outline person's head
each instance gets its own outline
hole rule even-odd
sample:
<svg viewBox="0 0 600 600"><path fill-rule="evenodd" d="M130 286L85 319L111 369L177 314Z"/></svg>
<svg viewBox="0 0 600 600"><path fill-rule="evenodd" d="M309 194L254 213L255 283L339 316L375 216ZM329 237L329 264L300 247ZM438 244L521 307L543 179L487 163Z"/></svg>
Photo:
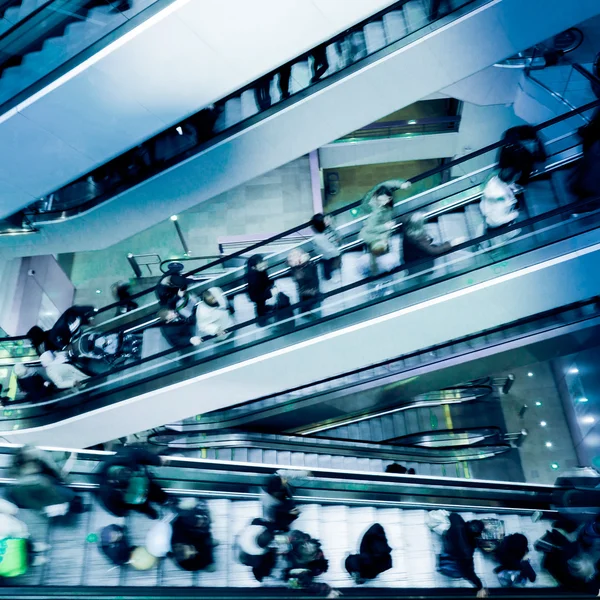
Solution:
<svg viewBox="0 0 600 600"><path fill-rule="evenodd" d="M317 213L312 217L311 221L311 225L314 231L318 233L323 233L326 229L328 225L326 217L321 213Z"/></svg>
<svg viewBox="0 0 600 600"><path fill-rule="evenodd" d="M26 335L29 340L34 346L38 346L45 342L47 334L41 327L37 326L32 326L29 330Z"/></svg>
<svg viewBox="0 0 600 600"><path fill-rule="evenodd" d="M389 249L389 244L385 241L376 241L369 246L369 250L372 255L377 257L382 256L388 253Z"/></svg>
<svg viewBox="0 0 600 600"><path fill-rule="evenodd" d="M293 248L289 253L287 259L288 265L293 268L294 267L298 267L308 263L310 258L308 254L302 250L298 248Z"/></svg>
<svg viewBox="0 0 600 600"><path fill-rule="evenodd" d="M267 264L262 254L255 254L248 259L247 266L248 271L267 271Z"/></svg>
<svg viewBox="0 0 600 600"><path fill-rule="evenodd" d="M210 289L204 291L202 294L202 299L204 303L211 307L214 307L218 305L218 301L215 295L212 290L212 288L208 288Z"/></svg>
<svg viewBox="0 0 600 600"><path fill-rule="evenodd" d="M130 467L122 465L114 465L108 471L108 480L111 486L116 489L122 491L127 489L130 479L134 476L134 471Z"/></svg>
<svg viewBox="0 0 600 600"><path fill-rule="evenodd" d="M46 368L47 367L54 362L55 358L54 353L50 351L46 351L41 354L40 359L40 360L42 367Z"/></svg>
<svg viewBox="0 0 600 600"><path fill-rule="evenodd" d="M270 477L266 488L266 492L271 496L279 500L284 500L291 497L291 491L288 484L286 480L276 474L275 474Z"/></svg>
<svg viewBox="0 0 600 600"><path fill-rule="evenodd" d="M389 187L385 186L379 186L375 191L373 197L376 205L380 207L393 208L394 193Z"/></svg>
<svg viewBox="0 0 600 600"><path fill-rule="evenodd" d="M386 466L385 473L405 474L407 473L407 468L400 464L396 463L392 463Z"/></svg>
<svg viewBox="0 0 600 600"><path fill-rule="evenodd" d="M469 536L474 540L480 538L483 532L485 527L483 521L479 520L473 520L466 522L466 530Z"/></svg>
<svg viewBox="0 0 600 600"><path fill-rule="evenodd" d="M498 178L503 182L507 184L513 183L516 179L518 174L514 167L506 167L501 169L498 174Z"/></svg>

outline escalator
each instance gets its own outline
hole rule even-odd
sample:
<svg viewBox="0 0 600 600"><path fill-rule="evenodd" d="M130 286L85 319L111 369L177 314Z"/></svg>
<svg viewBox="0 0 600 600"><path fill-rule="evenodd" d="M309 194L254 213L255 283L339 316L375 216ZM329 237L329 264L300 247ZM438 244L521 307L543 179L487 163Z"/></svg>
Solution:
<svg viewBox="0 0 600 600"><path fill-rule="evenodd" d="M477 208L482 183L493 168L493 164L396 204L398 227L406 214L418 208L428 212L432 235L448 239L468 230L470 239L438 259L432 275L401 276L405 264L377 278L357 279L356 261L361 261L359 233L362 218L353 218L348 207L339 214L345 247L343 280L324 287L322 305L302 317L303 305L296 305L296 316L258 329L244 292L243 271L238 270L198 286L199 290L218 284L234 299L237 311L234 339L218 342L209 342L190 350L161 349L160 333L149 327L148 317L156 308L152 300L140 309L99 326L107 331L118 325L127 331L144 330L144 359L92 380L83 391L61 393L50 401L34 407L23 406L9 412L0 423L7 436L25 439L29 432L37 440L57 435L57 423L66 426L74 446L87 446L172 421L291 390L395 359L494 329L499 336L506 323L515 323L593 298L599 293L594 280L585 275L595 269L598 211L571 216L575 210L564 183L569 172L563 169L580 154L574 135L548 141L550 160L525 193L527 210L535 215L507 229L520 232L506 242L497 240L498 234L481 235L481 220ZM271 274L280 288L296 296L285 264L285 251L268 257ZM598 101L540 126L541 130L596 108ZM469 161L493 152L498 144L445 166L468 168ZM416 323L437 322L444 325L436 328L419 328L418 334L408 335ZM443 320L453 311L469 314L470 319ZM473 306L486 306L486 311L473 311ZM247 251L260 251L261 242ZM79 428L67 426L74 421L81 423ZM495 307L495 298L502 298L502 305ZM142 404L147 408L140 414L136 407ZM519 301L523 293L528 294L526 303ZM289 232L274 237L286 239ZM291 245L308 246L296 240Z"/></svg>
<svg viewBox="0 0 600 600"><path fill-rule="evenodd" d="M570 19L585 19L597 10L592 6L569 6L561 21L531 18L536 27L521 28L524 8L515 0L451 2L452 12L430 24L425 4L420 0L398 3L325 45L330 69L321 77L311 77L315 49L283 66L292 70L289 100L275 89L281 84L281 69L266 74L272 105L259 111L254 98L262 83L257 81L218 102L217 112L195 116L172 126L142 147L137 147L114 161L76 179L68 193L65 189L39 192L46 197L27 218L47 224L38 234L0 241L10 256L74 251L108 246L175 214L307 153L349 132L458 81L510 54L513 45L530 46L538 36L547 38ZM420 85L402 86L394 92L361 97L365 89L377 89L398 81L398 71L410 77L413 71ZM446 47L462 38L474 38L481 47L453 57L450 65ZM499 44L480 43L479 33L489 27L495 31L511 28L510 35L499 34ZM348 48L349 61L340 61L335 47L340 44ZM94 240L81 234L82 230L95 231ZM70 218L84 212L78 220ZM462 53L464 45L456 43Z"/></svg>
<svg viewBox="0 0 600 600"><path fill-rule="evenodd" d="M188 598L192 592L207 597L235 597L243 591L244 596L289 597L289 591L281 588L277 581L266 581L261 589L247 568L236 562L232 549L237 535L260 512L259 493L275 466L167 456L164 465L155 469L158 482L174 497L197 496L207 500L212 519L212 532L219 545L215 550L215 572L192 573L178 569L170 559L164 559L148 571L111 567L96 543L100 529L110 523L126 524L133 544L142 545L153 522L146 517L133 513L124 519L114 517L105 512L93 496L97 483L95 475L100 460L109 452L78 451L68 478L71 485L82 494L91 510L68 521L43 519L28 510L20 511L19 516L29 527L32 539L50 543L49 561L40 568L33 568L24 576L4 583L0 590L0 598L57 598ZM532 543L544 534L556 513L552 508L553 486L447 479L442 483L437 478L313 468L312 477L299 482L295 496L302 512L294 526L320 540L330 568L320 579L351 597L363 597L366 592L353 585L343 566L345 557L356 547L363 532L374 522L382 523L392 547L393 568L366 586L368 597L397 597L399 587L403 597L473 597L468 583L450 581L436 572L436 555L440 550L440 540L426 525L427 510L443 508L459 511L465 518L498 517L504 521L506 533L523 532ZM529 598L563 597L550 576L539 567L540 555L534 550L529 557L539 579L526 591ZM495 597L504 597L493 571L494 562L478 554L474 566ZM12 483L8 470L15 448L0 445L0 468L3 486ZM68 451L53 449L57 462L64 460ZM521 597L511 590L510 598Z"/></svg>

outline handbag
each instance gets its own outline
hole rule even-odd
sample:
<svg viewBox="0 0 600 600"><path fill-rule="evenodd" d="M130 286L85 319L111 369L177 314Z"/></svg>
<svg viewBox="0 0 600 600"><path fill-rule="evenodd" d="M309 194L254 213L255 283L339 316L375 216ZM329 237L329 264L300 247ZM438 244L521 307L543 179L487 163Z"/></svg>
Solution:
<svg viewBox="0 0 600 600"><path fill-rule="evenodd" d="M431 531L439 535L443 535L450 527L449 512L446 510L441 509L439 510L430 511L427 516L427 525Z"/></svg>
<svg viewBox="0 0 600 600"><path fill-rule="evenodd" d="M492 553L496 551L500 543L505 538L505 531L504 522L499 519L489 518L491 519L482 519L484 526L483 532L478 540L478 546L481 551L487 553Z"/></svg>

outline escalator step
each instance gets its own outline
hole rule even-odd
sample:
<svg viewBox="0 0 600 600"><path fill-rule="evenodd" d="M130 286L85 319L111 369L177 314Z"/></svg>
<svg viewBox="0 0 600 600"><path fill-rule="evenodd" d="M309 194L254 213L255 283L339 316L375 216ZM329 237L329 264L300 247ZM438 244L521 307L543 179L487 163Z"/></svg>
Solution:
<svg viewBox="0 0 600 600"><path fill-rule="evenodd" d="M304 467L305 465L305 454L301 452L291 452L290 459L291 457L290 465L296 467Z"/></svg>
<svg viewBox="0 0 600 600"><path fill-rule="evenodd" d="M398 437L403 436L410 432L409 425L410 422L409 417L409 413L414 412L410 410L405 411L401 411L394 413L391 415L393 423L393 437Z"/></svg>
<svg viewBox="0 0 600 600"><path fill-rule="evenodd" d="M386 39L388 44L398 40L406 36L407 32L407 27L403 10L397 10L395 11L391 11L384 15L383 19L383 23L386 35Z"/></svg>
<svg viewBox="0 0 600 600"><path fill-rule="evenodd" d="M248 461L252 463L261 463L265 462L264 454L267 453L260 448L248 448Z"/></svg>
<svg viewBox="0 0 600 600"><path fill-rule="evenodd" d="M359 432L358 439L364 441L368 441L372 440L371 420L366 420L358 423L359 428Z"/></svg>
<svg viewBox="0 0 600 600"><path fill-rule="evenodd" d="M378 21L366 24L363 30L364 31L366 46L368 54L372 54L382 48L386 45L386 39L384 27L382 21Z"/></svg>
<svg viewBox="0 0 600 600"><path fill-rule="evenodd" d="M383 433L383 440L387 440L396 437L394 426L394 421L392 415L385 415L380 417Z"/></svg>
<svg viewBox="0 0 600 600"><path fill-rule="evenodd" d="M248 449L246 448L237 448L233 449L232 457L234 461L244 462L248 462Z"/></svg>
<svg viewBox="0 0 600 600"><path fill-rule="evenodd" d="M334 468L333 465L333 458L331 455L323 454L319 454L317 458L318 466L320 468L330 469Z"/></svg>
<svg viewBox="0 0 600 600"><path fill-rule="evenodd" d="M287 451L277 451L277 454L276 463L282 465L290 465L291 463L291 452Z"/></svg>
<svg viewBox="0 0 600 600"><path fill-rule="evenodd" d="M270 450L268 449L263 451L263 462L267 464L277 464L277 454L278 454L276 450Z"/></svg>
<svg viewBox="0 0 600 600"><path fill-rule="evenodd" d="M370 440L376 442L380 442L383 438L383 434L382 423L380 418L369 419L370 425Z"/></svg>
<svg viewBox="0 0 600 600"><path fill-rule="evenodd" d="M304 466L309 469L313 468L317 468L319 465L318 458L318 454L314 453L308 453L306 454L305 455L304 462Z"/></svg>

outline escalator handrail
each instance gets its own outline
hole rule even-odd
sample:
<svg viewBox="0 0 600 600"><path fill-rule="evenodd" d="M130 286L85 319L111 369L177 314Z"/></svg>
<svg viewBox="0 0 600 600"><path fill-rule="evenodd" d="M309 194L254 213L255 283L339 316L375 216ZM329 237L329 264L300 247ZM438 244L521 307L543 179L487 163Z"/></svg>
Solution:
<svg viewBox="0 0 600 600"><path fill-rule="evenodd" d="M300 231L309 227L309 223L305 223L251 245L243 249L206 264L194 270L187 272L186 277L214 267L220 265L229 260L237 258L279 239ZM501 141L492 145L455 160L445 165L427 171L409 180L418 181L440 172L457 165L470 159L484 154L503 145ZM600 99L575 110L547 121L537 126L539 130L562 121L577 114L600 106ZM135 300L154 292L155 286L139 292L130 296ZM117 308L121 303L115 302L97 310L98 314ZM336 214L360 206L361 200L331 213ZM9 336L0 339L1 342L19 339L26 340L27 336ZM420 210L431 204L439 202L438 198L419 208Z"/></svg>
<svg viewBox="0 0 600 600"><path fill-rule="evenodd" d="M235 448L253 448L272 449L277 448L286 451L363 458L399 461L408 461L441 464L448 464L462 461L483 460L492 456L498 456L510 450L511 446L507 444L496 444L487 446L427 448L397 444L393 445L359 440L345 440L324 437L314 438L285 435L267 435L234 432L235 433L207 435L196 441L179 443L157 441L159 435L154 434L148 438L148 443L160 447L165 447L175 451L182 449ZM163 434L162 437L181 438L186 434Z"/></svg>
<svg viewBox="0 0 600 600"><path fill-rule="evenodd" d="M471 246L479 245L483 241L504 235L510 231L527 227L541 221L563 214L571 214L576 206L579 211L585 203L596 203L599 198L594 198L585 202L578 202L563 206L506 228L501 233L495 232L470 240L449 250L446 254L465 250ZM314 322L306 323L296 326L295 331L309 327L355 311L362 310L368 305L372 305L401 296L415 290L403 291L375 300L371 299L367 304L350 307L340 312L325 316ZM174 355L181 350L177 348L171 348L161 352L116 368L105 374L95 377L98 382L97 387L104 385L101 380L114 374L169 355ZM406 269L406 265L400 265L392 271L364 279L326 293L320 297L325 298L346 292L352 289L390 276ZM89 387L84 392L76 392L70 391L57 394L48 400L31 405L20 405L20 410L26 406L32 408L40 408L48 406L93 390L94 388ZM441 279L426 282L421 289L447 281L463 274L459 273L447 273ZM274 332L273 336L258 339L251 343L250 346L261 343L280 337L286 334ZM257 322L257 318L245 322L236 324L229 329L233 332ZM166 372L162 371L149 378L151 379L164 376L179 370L179 366ZM291 305L295 309L302 309L311 303L306 301ZM423 263L427 263L430 259L424 259L414 262L409 266L417 266ZM219 357L210 356L199 361L197 365ZM555 240L541 244L538 248L555 242ZM586 215L600 213L600 208ZM519 256L531 250L527 250L516 254ZM472 269L478 269L482 267L474 265ZM234 350L240 350L249 346L245 346ZM572 235L578 235L583 232L579 232Z"/></svg>
<svg viewBox="0 0 600 600"><path fill-rule="evenodd" d="M418 406L429 405L436 406L451 399L426 399L430 395L447 391L467 392L472 398L464 398L463 402L474 400L480 400L492 394L493 390L492 386L475 386L463 385L446 388L437 392L428 392L420 394L402 406L407 410L411 409L413 404ZM290 390L245 402L234 406L211 412L203 417L202 423L204 426L207 422L223 420L224 415L231 413L229 418L233 420L240 418L236 413L251 404L283 396L295 390ZM303 398L290 399L284 403L288 408L299 401L306 400L307 396ZM367 380L361 380L353 384L345 384L342 389L347 389L364 384ZM331 393L335 389L330 389L314 394L309 394L308 397L315 397ZM269 411L277 407L273 405L256 410L253 414ZM375 381L392 376L392 372L374 377L370 381ZM341 376L332 377L328 380L344 379L348 373ZM359 371L368 370L375 368L371 366ZM314 382L309 387L315 386ZM163 427L169 427L169 423ZM195 423L189 426L197 426ZM385 408L384 412L390 410Z"/></svg>

